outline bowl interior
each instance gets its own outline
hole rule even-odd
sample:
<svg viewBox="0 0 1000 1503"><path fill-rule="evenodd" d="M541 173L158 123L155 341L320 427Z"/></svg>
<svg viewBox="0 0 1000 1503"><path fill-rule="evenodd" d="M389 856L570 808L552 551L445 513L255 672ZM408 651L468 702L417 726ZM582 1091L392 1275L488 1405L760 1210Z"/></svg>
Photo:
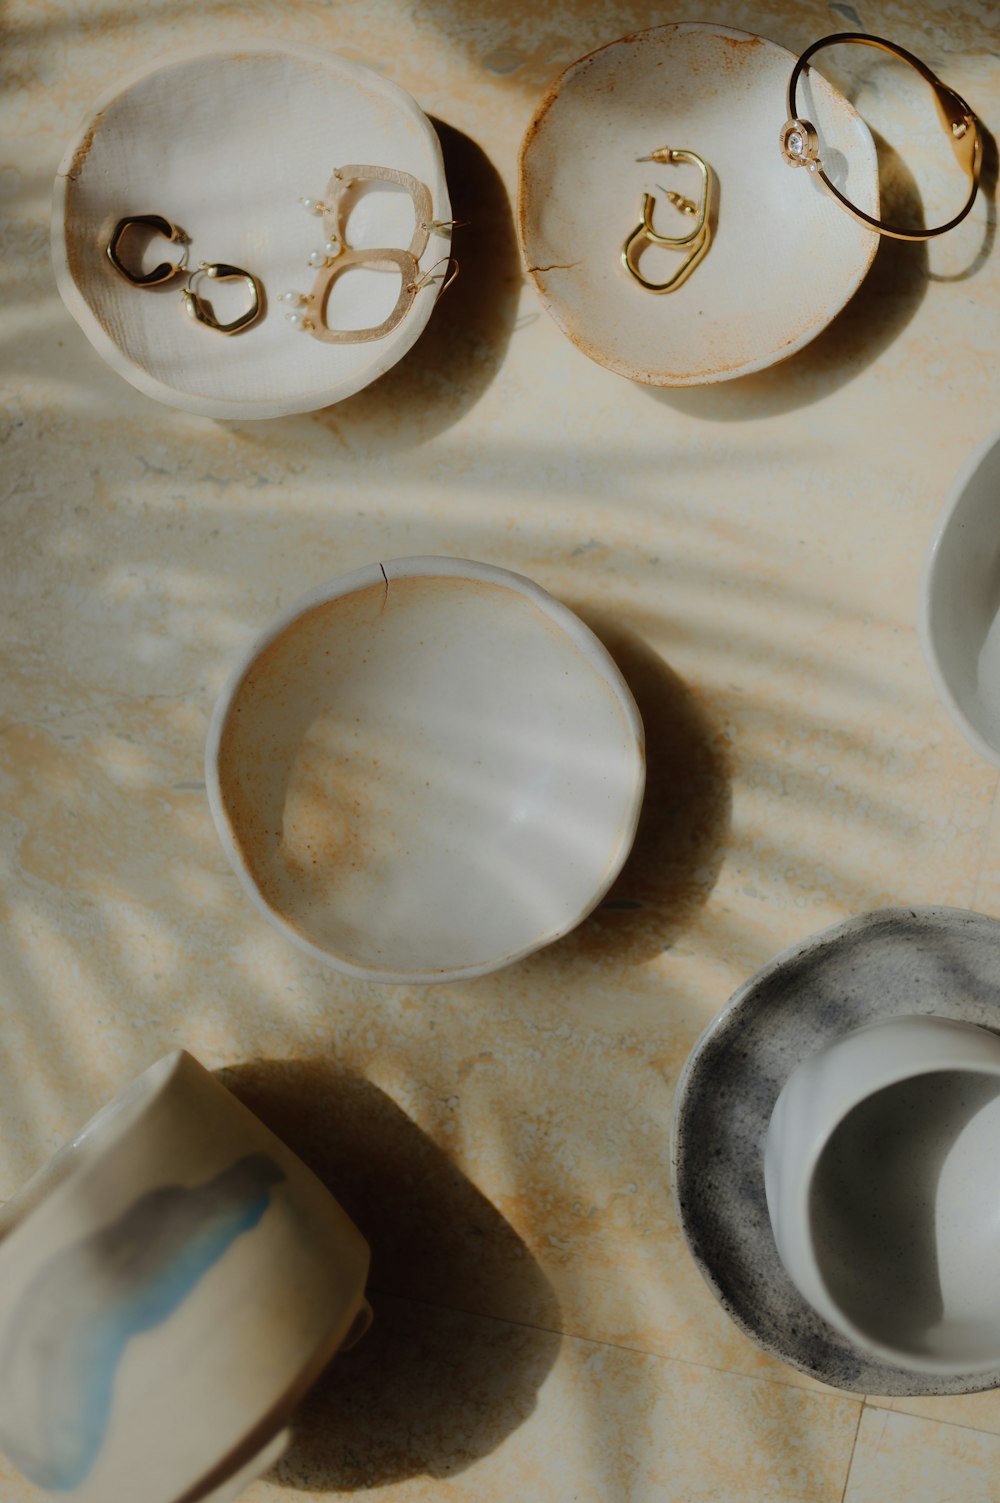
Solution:
<svg viewBox="0 0 1000 1503"><path fill-rule="evenodd" d="M906 1357L966 1365L995 1361L1000 1350L1000 1170L996 1150L1000 1126L1000 1075L965 1070L944 1070L916 1076L880 1090L856 1107L840 1122L823 1151L810 1188L810 1223L819 1269L832 1299L850 1323L867 1338Z"/></svg>
<svg viewBox="0 0 1000 1503"><path fill-rule="evenodd" d="M450 213L440 151L434 131L409 95L369 70L338 57L276 50L194 57L163 66L122 87L103 103L65 159L58 187L52 251L63 297L94 345L142 390L209 415L225 415L234 403L248 417L320 407L362 387L394 363L415 340L430 314L438 288L425 286L395 332L367 343L323 344L288 325L280 295L284 290L309 291L316 274L307 258L324 243L323 223L297 201L305 195L321 199L334 167L354 163L388 166L410 173L431 190L434 217L447 221ZM178 277L156 288L136 289L114 272L105 251L115 224L124 215L158 213L183 229L190 239L189 264L225 261L252 272L264 285L265 316L243 333L229 339L195 324L184 314ZM407 246L414 230L413 202L402 189L378 182L358 193L346 223L351 246ZM330 292L327 321L335 328L375 326L389 314L400 291L399 273L357 267L344 272ZM202 283L200 289L225 321L242 312L250 300L243 284ZM155 236L144 250L141 237L124 249L147 269L178 256L178 249ZM447 240L433 233L419 263L424 271L449 250Z"/></svg>
<svg viewBox="0 0 1000 1503"><path fill-rule="evenodd" d="M788 167L778 149L793 54L761 37L723 27L680 23L629 36L578 61L555 84L524 139L521 162L520 230L525 261L554 319L587 355L633 379L666 386L718 381L767 366L808 342L839 310L864 278L878 238L839 209L805 170ZM699 198L696 168L636 161L662 145L696 151L715 173L714 238L705 257L678 291L655 296L634 283L619 262L622 243L640 219L643 191L656 196L655 222L662 233L683 234L685 219L664 198L660 188ZM877 162L871 134L851 105L814 69L804 81L800 106L817 127L830 173L859 206L875 215L879 202ZM680 265L679 252L652 248L639 263L645 275L661 281Z"/></svg>
<svg viewBox="0 0 1000 1503"><path fill-rule="evenodd" d="M605 650L574 617L575 632L519 590L469 577L378 577L377 582L307 609L273 639L241 678L222 727L217 760L219 796L239 861L271 913L331 957L366 971L425 974L498 965L560 934L578 920L609 886L631 844L642 786L641 730L627 691Z"/></svg>
<svg viewBox="0 0 1000 1503"><path fill-rule="evenodd" d="M987 451L958 496L938 540L929 572L926 605L926 631L928 645L953 706L992 751L995 760L1000 758L1000 520L1000 440Z"/></svg>

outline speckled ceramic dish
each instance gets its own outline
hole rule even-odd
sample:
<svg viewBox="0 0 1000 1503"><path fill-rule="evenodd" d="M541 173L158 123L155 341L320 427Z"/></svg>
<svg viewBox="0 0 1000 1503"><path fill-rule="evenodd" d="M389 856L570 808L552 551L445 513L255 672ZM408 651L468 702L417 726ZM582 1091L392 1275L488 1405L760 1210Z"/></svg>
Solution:
<svg viewBox="0 0 1000 1503"><path fill-rule="evenodd" d="M762 369L796 352L824 328L858 288L874 257L879 237L844 213L803 170L790 167L782 158L778 139L786 117L786 87L796 56L764 38L722 26L683 23L663 26L615 41L573 64L552 85L527 130L520 156L519 232L525 264L551 316L583 353L630 379L667 387L717 382ZM694 166L639 164L636 159L666 145L698 153L715 179L710 204L711 246L686 281L674 291L657 296L638 286L619 263L623 242L640 220L644 191L655 195L654 223L662 234L682 235L688 222L659 189L698 199L699 178ZM877 159L871 133L851 105L814 68L805 77L804 110L820 131L826 161L859 206L877 215L879 200ZM639 261L643 275L660 282L678 269L679 252L652 248Z"/></svg>
<svg viewBox="0 0 1000 1503"><path fill-rule="evenodd" d="M845 922L781 954L735 994L692 1051L678 1086L672 1149L673 1184L679 1218L687 1243L706 1282L737 1325L763 1349L827 1384L850 1391L884 1395L964 1393L1000 1386L1000 1368L950 1375L915 1371L866 1355L813 1311L786 1273L775 1246L765 1197L764 1148L774 1104L792 1070L836 1040L864 1024L907 1015L933 1015L1000 1029L1000 923L963 909L883 910Z"/></svg>
<svg viewBox="0 0 1000 1503"><path fill-rule="evenodd" d="M265 916L311 955L371 981L432 982L485 974L551 942L580 922L607 891L632 847L645 779L643 726L635 702L611 656L586 625L534 583L507 570L468 560L432 556L375 563L321 587L286 611L248 648L218 699L206 749L206 786L219 837L247 892Z"/></svg>
<svg viewBox="0 0 1000 1503"><path fill-rule="evenodd" d="M406 172L428 190L434 220L449 221L451 211L436 131L411 97L387 78L335 54L284 46L179 56L116 84L94 107L65 153L54 186L51 258L62 299L97 352L132 385L165 403L210 417L254 419L323 408L365 387L397 362L415 342L431 314L441 281L427 282L391 333L361 343L325 344L290 326L283 291L310 292L316 273L308 258L325 244L323 224L300 205L300 197L322 198L335 167L361 163ZM253 273L263 289L263 316L243 332L228 337L194 323L183 312L181 276L145 290L132 286L114 270L105 252L116 225L124 215L160 215L188 235L189 264L226 262ZM370 182L345 202L345 237L351 247L407 248L414 233L414 200L393 184ZM327 322L337 330L379 326L400 296L400 271L354 266L332 284L327 302ZM221 321L229 322L250 305L244 284L200 283ZM156 236L127 248L142 272L179 257L179 247ZM446 231L430 233L418 259L422 273L448 257L451 242Z"/></svg>

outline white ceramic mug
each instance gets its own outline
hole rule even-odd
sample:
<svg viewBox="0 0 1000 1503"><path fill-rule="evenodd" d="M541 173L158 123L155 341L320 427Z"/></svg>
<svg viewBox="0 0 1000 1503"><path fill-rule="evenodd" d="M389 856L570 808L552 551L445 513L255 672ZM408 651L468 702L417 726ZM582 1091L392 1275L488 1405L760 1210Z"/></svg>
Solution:
<svg viewBox="0 0 1000 1503"><path fill-rule="evenodd" d="M90 1122L0 1213L0 1447L37 1487L88 1503L171 1503L187 1498L226 1503L281 1454L291 1409L334 1354L364 1333L371 1315L364 1293L370 1253L360 1233L318 1179L209 1072L181 1050L154 1064Z"/></svg>
<svg viewBox="0 0 1000 1503"><path fill-rule="evenodd" d="M933 1016L906 1016L856 1029L795 1068L776 1101L767 1136L764 1167L767 1202L779 1256L800 1292L819 1314L865 1352L919 1372L966 1374L995 1367L1000 1360L1000 1231L995 1210L1000 1194L1000 1037L977 1025Z"/></svg>

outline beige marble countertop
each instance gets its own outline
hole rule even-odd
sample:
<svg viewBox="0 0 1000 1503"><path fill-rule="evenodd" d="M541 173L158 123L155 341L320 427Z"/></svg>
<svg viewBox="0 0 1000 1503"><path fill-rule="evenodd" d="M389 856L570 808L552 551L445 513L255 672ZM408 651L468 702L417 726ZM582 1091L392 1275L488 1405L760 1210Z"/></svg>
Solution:
<svg viewBox="0 0 1000 1503"><path fill-rule="evenodd" d="M780 948L840 918L885 904L949 904L1000 914L997 773L968 749L936 700L914 632L922 554L954 474L1000 414L1000 276L982 196L963 230L928 248L885 243L863 288L834 326L787 364L738 382L674 393L635 386L586 360L557 330L522 275L513 228L517 144L551 77L592 46L665 19L712 19L758 31L797 51L822 34L859 25L915 49L1000 130L1000 17L992 0L718 1L714 6L492 5L485 0L242 0L232 3L10 0L0 159L3 325L0 616L0 1199L138 1070L179 1044L215 1068L325 1176L373 1243L374 1331L335 1365L308 1402L293 1449L246 1497L256 1503L289 1496L623 1503L995 1503L1000 1473L1000 1393L937 1401L864 1401L826 1390L754 1350L714 1303L683 1247L671 1207L667 1167L672 1092L688 1049L734 988ZM209 707L240 644L304 589L368 561L411 553L463 554L523 571L575 607L605 635L635 688L650 731L650 797L618 906L550 950L482 981L423 989L356 983L312 963L258 919L218 849L203 790L202 752ZM48 264L49 193L65 141L107 82L169 49L273 38L336 49L395 78L441 123L464 269L410 356L376 386L321 414L256 424L215 422L163 408L127 386L91 349L58 298ZM0 1461L1 1503L26 1503L37 1494Z"/></svg>

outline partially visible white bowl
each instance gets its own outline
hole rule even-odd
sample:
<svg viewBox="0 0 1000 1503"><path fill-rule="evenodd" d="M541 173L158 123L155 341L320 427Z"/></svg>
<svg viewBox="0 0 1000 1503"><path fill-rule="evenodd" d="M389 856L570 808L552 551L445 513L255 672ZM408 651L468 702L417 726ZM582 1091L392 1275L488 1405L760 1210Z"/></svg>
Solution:
<svg viewBox="0 0 1000 1503"><path fill-rule="evenodd" d="M451 214L440 144L431 123L406 91L369 69L335 54L281 44L207 53L181 53L118 82L95 104L66 150L54 183L51 251L54 271L63 301L97 352L133 386L164 403L213 418L257 419L320 409L361 390L395 364L415 342L431 315L441 284L437 278L421 287L402 322L389 334L368 343L324 344L289 327L279 295L285 290L309 291L316 276L307 259L324 241L322 222L302 210L300 196L321 198L334 168L352 162L405 170L430 189L433 218L446 223ZM229 339L195 324L184 314L178 276L159 288L136 289L114 272L105 251L116 222L126 215L162 214L189 235L191 268L200 261L232 263L258 276L264 288L264 315L243 333ZM377 183L357 195L346 224L351 246L408 246L415 212L408 193ZM399 276L356 267L339 278L329 296L331 323L344 329L380 323L399 296ZM450 253L448 231L431 234L419 264L424 273ZM175 249L157 238L146 253L149 265ZM242 287L239 304L219 307L224 319L247 307Z"/></svg>
<svg viewBox="0 0 1000 1503"><path fill-rule="evenodd" d="M486 974L556 939L578 924L609 889L633 843L644 787L644 736L634 698L606 649L574 614L524 577L481 563L433 556L369 565L314 591L281 615L248 649L232 674L213 712L206 752L206 779L211 809L222 844L245 889L263 913L307 952L351 974L382 982L431 982Z"/></svg>
<svg viewBox="0 0 1000 1503"><path fill-rule="evenodd" d="M1000 766L1000 434L995 434L973 455L958 476L935 530L927 553L921 589L919 630L927 664L941 701L969 743L994 766Z"/></svg>
<svg viewBox="0 0 1000 1503"><path fill-rule="evenodd" d="M1000 1358L1000 1225L996 1213L996 1144L1000 1118L1000 1038L991 1030L952 1018L922 1015L894 1017L853 1030L799 1064L782 1087L770 1120L765 1147L764 1172L768 1209L780 1258L806 1301L865 1354L916 1372L950 1377L994 1371Z"/></svg>

